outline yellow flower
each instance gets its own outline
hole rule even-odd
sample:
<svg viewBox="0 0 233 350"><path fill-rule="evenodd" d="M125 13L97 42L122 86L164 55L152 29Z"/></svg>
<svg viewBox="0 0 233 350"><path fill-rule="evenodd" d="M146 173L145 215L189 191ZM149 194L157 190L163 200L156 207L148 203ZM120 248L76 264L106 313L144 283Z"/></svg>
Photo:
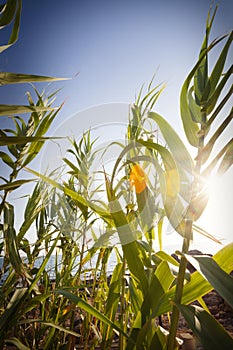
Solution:
<svg viewBox="0 0 233 350"><path fill-rule="evenodd" d="M142 168L137 164L135 164L132 168L130 174L130 185L135 188L136 193L141 193L147 186L146 179L147 181L146 175Z"/></svg>

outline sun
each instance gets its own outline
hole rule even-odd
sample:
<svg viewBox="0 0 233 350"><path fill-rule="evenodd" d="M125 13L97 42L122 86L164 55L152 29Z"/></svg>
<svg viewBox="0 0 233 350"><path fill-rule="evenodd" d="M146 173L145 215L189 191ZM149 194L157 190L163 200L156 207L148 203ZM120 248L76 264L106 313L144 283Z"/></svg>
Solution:
<svg viewBox="0 0 233 350"><path fill-rule="evenodd" d="M201 217L197 222L198 225L217 238L221 240L223 244L226 244L233 241L232 236L233 219L232 210L233 187L232 185L233 173L233 169L231 169L221 177L215 174L210 178L206 184L209 196L209 200L207 205ZM205 248L209 250L211 245L212 247L212 242L208 240L205 240ZM216 246L216 250L220 249L219 245Z"/></svg>

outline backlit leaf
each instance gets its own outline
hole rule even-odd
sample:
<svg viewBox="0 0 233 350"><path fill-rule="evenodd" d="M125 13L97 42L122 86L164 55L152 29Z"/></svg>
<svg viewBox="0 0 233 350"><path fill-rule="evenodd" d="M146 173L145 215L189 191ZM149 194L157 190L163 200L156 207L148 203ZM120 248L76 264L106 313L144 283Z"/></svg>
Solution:
<svg viewBox="0 0 233 350"><path fill-rule="evenodd" d="M15 84L27 83L32 82L40 82L57 81L66 80L69 78L60 78L45 76L36 75L28 74L24 74L8 72L0 72L0 85Z"/></svg>
<svg viewBox="0 0 233 350"><path fill-rule="evenodd" d="M44 107L31 106L13 105L6 105L0 104L0 116L6 116L16 114L21 114L35 112L44 112L53 110L58 108Z"/></svg>
<svg viewBox="0 0 233 350"><path fill-rule="evenodd" d="M195 260L197 260L198 264L199 265L195 264L195 266L206 278L211 284L214 288L233 309L233 278L220 267L215 260L208 256L194 256Z"/></svg>
<svg viewBox="0 0 233 350"><path fill-rule="evenodd" d="M222 74L226 60L229 49L232 42L233 37L233 33L232 31L223 49L222 50L209 78L208 83L211 86L208 88L209 94L210 97L213 93L222 75ZM207 96L207 94L204 90L204 96L208 97Z"/></svg>
<svg viewBox="0 0 233 350"><path fill-rule="evenodd" d="M200 341L205 350L222 350L224 347L224 350L231 350L233 347L233 340L229 334L225 330L211 315L200 307L195 306L176 305L184 317L189 326L193 332Z"/></svg>
<svg viewBox="0 0 233 350"><path fill-rule="evenodd" d="M21 136L23 137L17 136L0 136L0 146L4 146L21 144L25 144L30 142L34 142L43 141L51 139L58 139L61 137L44 137L26 136Z"/></svg>
<svg viewBox="0 0 233 350"><path fill-rule="evenodd" d="M228 145L226 149L226 151L224 156L219 167L218 172L221 176L223 174L232 166L233 162L233 138Z"/></svg>
<svg viewBox="0 0 233 350"><path fill-rule="evenodd" d="M25 180L18 180L11 182L10 182L6 184L0 185L0 190L9 191L13 190L19 187L24 184L28 183L35 180L31 179L27 179Z"/></svg>
<svg viewBox="0 0 233 350"><path fill-rule="evenodd" d="M110 320L102 313L100 312L91 305L81 298L74 294L69 292L69 291L62 289L56 289L54 292L54 293L63 295L64 296L70 300L72 302L90 314L94 316L101 321L112 327L112 328L116 330L126 337L128 338L127 334L126 334L115 324Z"/></svg>
<svg viewBox="0 0 233 350"><path fill-rule="evenodd" d="M156 122L159 127L164 138L177 164L191 173L192 173L193 169L193 162L189 153L180 138L174 130L166 120L160 115L158 113L150 112L147 116L152 119Z"/></svg>

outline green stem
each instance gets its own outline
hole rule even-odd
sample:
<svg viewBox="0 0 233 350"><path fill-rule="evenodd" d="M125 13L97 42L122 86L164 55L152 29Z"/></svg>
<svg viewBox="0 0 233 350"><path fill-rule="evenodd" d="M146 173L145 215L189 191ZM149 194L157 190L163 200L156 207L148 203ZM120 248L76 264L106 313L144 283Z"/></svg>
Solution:
<svg viewBox="0 0 233 350"><path fill-rule="evenodd" d="M172 310L172 316L171 320L170 333L169 335L167 349L170 350L174 350L176 346L176 334L178 326L179 318L179 311L176 305L180 303L182 298L183 288L184 279L185 275L185 271L187 266L187 260L184 254L181 258L177 280L176 288L175 292L174 303ZM192 224L193 224L192 220L187 220L186 222L185 235L183 242L182 252L185 254L187 253L189 249L190 239L192 232Z"/></svg>
<svg viewBox="0 0 233 350"><path fill-rule="evenodd" d="M185 220L186 224L185 227L185 232L183 242L182 251L183 255L180 262L175 293L174 302L172 309L172 313L170 331L168 339L167 350L174 350L176 347L176 335L178 327L179 317L179 311L176 305L181 303L182 299L184 281L185 277L185 272L187 265L187 260L185 256L188 252L190 243L192 236L192 232L193 220L186 216ZM198 145L197 160L195 165L193 187L193 192L191 201L197 195L200 190L200 186L202 185L200 177L201 172L202 158L202 151L204 147L204 140L205 136L204 131L206 123L206 113L202 112L202 122L200 130L200 135Z"/></svg>
<svg viewBox="0 0 233 350"><path fill-rule="evenodd" d="M121 325L121 329L123 329L126 333L127 331L127 320L124 320L125 311L125 292L126 284L125 275L126 265L126 261L125 257L123 257L122 276L122 289L120 299L120 312L119 321ZM123 335L121 333L119 336L119 349L122 350L125 348L125 339Z"/></svg>

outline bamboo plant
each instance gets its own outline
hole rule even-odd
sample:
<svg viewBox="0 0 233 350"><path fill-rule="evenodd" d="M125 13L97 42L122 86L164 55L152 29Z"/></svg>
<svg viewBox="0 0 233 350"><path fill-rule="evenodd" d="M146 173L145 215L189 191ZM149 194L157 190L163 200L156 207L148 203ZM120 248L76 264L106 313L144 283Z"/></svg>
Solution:
<svg viewBox="0 0 233 350"><path fill-rule="evenodd" d="M144 97L142 89L132 107L124 144L119 144L119 154L110 174L103 168L101 172L103 180L101 186L92 172L92 163L97 153L91 131L84 133L80 140L71 140L67 155L64 159L65 173L42 174L31 168L31 163L49 137L44 136L61 108L53 108L54 93L48 97L34 89L37 101L28 92L28 106L0 105L0 115L9 117L13 120L14 128L1 131L0 144L2 148L0 156L9 173L9 178L1 178L1 251L4 261L0 271L6 276L0 288L0 348L10 344L19 349L72 349L78 344L85 349L110 349L116 340L119 349L163 349L173 350L179 347L177 336L179 312L183 315L192 331L206 349L232 349L233 341L229 334L210 314L202 297L214 288L232 308L232 283L233 248L232 244L225 246L212 257L202 256L190 257L188 253L194 231L216 239L197 226L196 222L203 212L208 202L205 184L212 172L225 173L232 164L232 140L221 146L222 132L231 126L232 110L227 111L232 90L229 86L232 68L225 68L232 39L232 32L209 43L211 28L217 9L209 12L206 25L206 33L197 62L184 82L180 96L180 113L187 141L197 151L194 160L181 139L165 118L154 111L157 100L164 89L163 85L152 87L152 81ZM1 8L0 26L9 25L13 21L12 35L8 43L2 47L1 52L17 41L21 8L21 1L8 1ZM28 199L20 228L15 228L14 218L15 210L10 200L10 193L31 181L38 181ZM163 250L164 220L169 221L175 233L182 236L183 244L180 251L176 252L180 259L180 263ZM54 81L58 78L20 74L6 72L0 74L1 84ZM209 56L216 45L220 45L225 42L211 72L209 70ZM112 273L108 275L111 253L115 254L116 264ZM32 244L27 237L27 233L33 229L37 240ZM195 265L196 271L190 274L186 267L189 260ZM35 177L28 179L21 176L25 169ZM117 233L119 245L112 246L112 239ZM155 250L154 242L157 236L160 250ZM48 264L53 257L53 277ZM165 324L165 316L170 320L168 329ZM191 305L196 300L203 307ZM96 228L102 232L97 236ZM99 192L104 196L99 199Z"/></svg>

